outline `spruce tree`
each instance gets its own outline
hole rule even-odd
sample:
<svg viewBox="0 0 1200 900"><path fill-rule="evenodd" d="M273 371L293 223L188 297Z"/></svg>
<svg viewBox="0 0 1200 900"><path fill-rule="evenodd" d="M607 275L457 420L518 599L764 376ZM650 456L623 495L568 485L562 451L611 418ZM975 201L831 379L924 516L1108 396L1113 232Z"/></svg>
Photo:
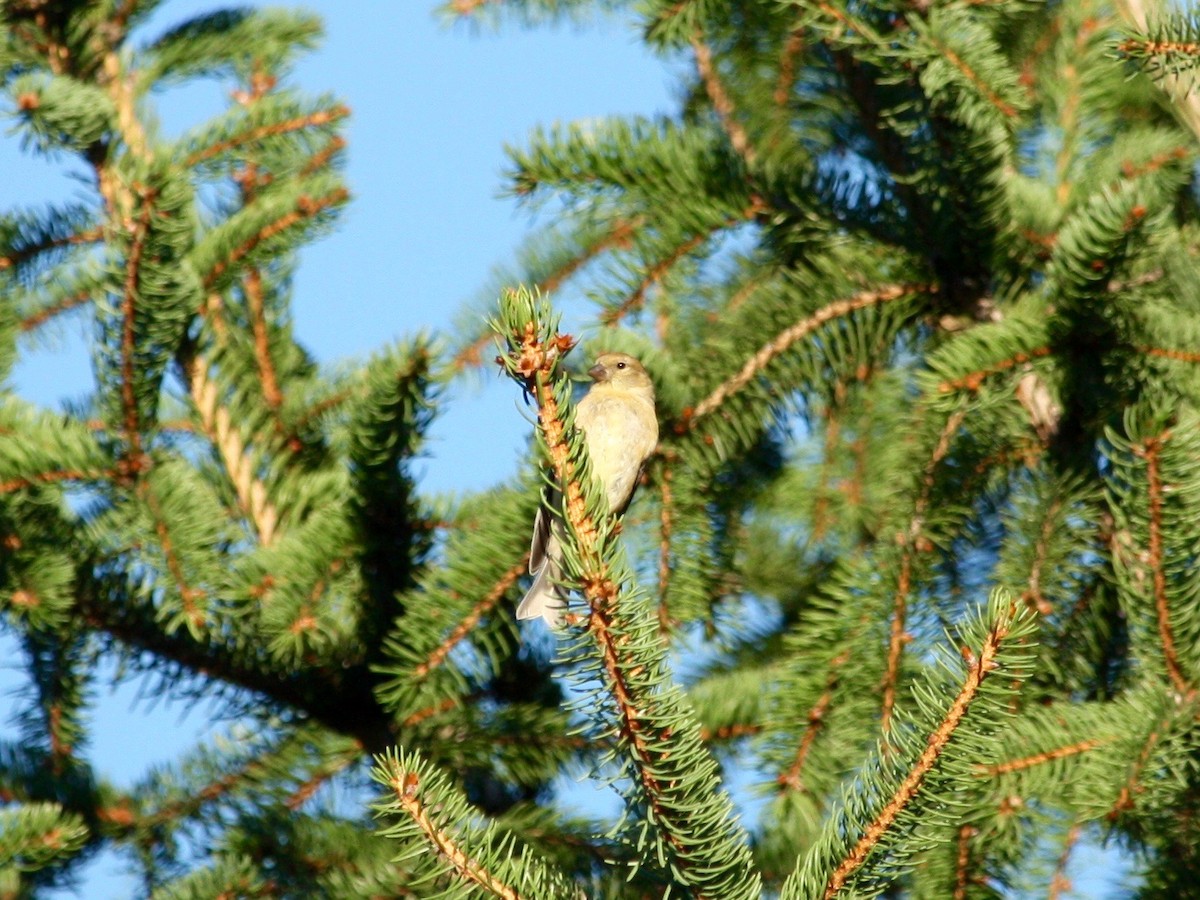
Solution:
<svg viewBox="0 0 1200 900"><path fill-rule="evenodd" d="M1196 69L1200 32L1194 15L1141 1L992 2L455 0L447 15L537 25L614 9L682 73L680 109L660 119L618 119L541 129L511 152L508 191L549 220L453 336L405 338L358 366L323 370L291 335L288 276L303 245L331 226L350 196L338 173L346 108L288 87L287 64L320 36L312 16L280 10L214 11L156 36L138 30L154 2L8 2L0 64L20 136L33 151L76 156L94 175L90 202L6 213L0 225L0 376L43 323L83 307L93 323L94 395L63 413L0 392L0 605L29 683L19 739L0 748L0 891L18 897L69 879L81 860L109 845L137 860L152 897L991 897L1026 888L1065 897L1072 853L1081 841L1113 840L1131 852L1142 897L1185 897L1200 881L1200 580L1200 379ZM410 468L448 380L499 370L530 407L532 463L502 487L450 499L424 496ZM88 761L90 688L104 662L182 695L214 698L233 730L126 791ZM600 348L638 355L656 380L662 440L619 527L606 510L573 419L573 380ZM512 606L525 586L529 530L539 502L561 518L573 600L561 635L516 624ZM152 90L163 83L214 76L235 86L228 111L175 140L156 133ZM615 785L625 804L615 823L563 813L549 791L562 772ZM563 296L586 308L579 336L561 327Z"/></svg>

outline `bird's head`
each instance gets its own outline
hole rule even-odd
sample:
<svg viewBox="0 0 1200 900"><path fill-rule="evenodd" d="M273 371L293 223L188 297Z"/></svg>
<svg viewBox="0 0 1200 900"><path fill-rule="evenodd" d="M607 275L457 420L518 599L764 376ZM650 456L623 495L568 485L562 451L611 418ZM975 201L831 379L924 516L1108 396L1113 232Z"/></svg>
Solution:
<svg viewBox="0 0 1200 900"><path fill-rule="evenodd" d="M653 384L646 370L637 359L625 353L605 352L598 356L595 364L588 370L588 374L599 384L609 385L624 390L646 390L653 391Z"/></svg>

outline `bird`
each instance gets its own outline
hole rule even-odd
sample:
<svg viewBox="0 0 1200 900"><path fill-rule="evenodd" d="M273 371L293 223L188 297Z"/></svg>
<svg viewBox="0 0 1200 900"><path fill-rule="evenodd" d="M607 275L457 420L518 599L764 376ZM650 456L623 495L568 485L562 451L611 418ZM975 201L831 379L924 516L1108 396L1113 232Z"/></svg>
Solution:
<svg viewBox="0 0 1200 900"><path fill-rule="evenodd" d="M617 352L600 353L588 373L594 383L576 408L575 423L583 432L592 471L605 493L610 515L621 516L630 502L644 465L658 444L658 429L653 382L643 365L631 355ZM559 508L561 495L557 488L538 510L530 549L529 570L534 582L517 606L517 619L542 618L553 630L561 628L568 595L562 583L562 546L565 536L560 518L550 511Z"/></svg>

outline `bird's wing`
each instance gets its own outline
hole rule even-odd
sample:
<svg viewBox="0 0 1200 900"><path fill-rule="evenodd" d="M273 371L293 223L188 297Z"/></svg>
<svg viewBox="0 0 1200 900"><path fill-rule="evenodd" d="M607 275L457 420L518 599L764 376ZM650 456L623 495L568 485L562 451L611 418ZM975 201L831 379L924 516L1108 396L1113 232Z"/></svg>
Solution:
<svg viewBox="0 0 1200 900"><path fill-rule="evenodd" d="M547 548L551 537L551 515L545 504L556 497L557 492L552 492L552 495L545 498L545 502L539 505L535 518L531 542L528 568L529 574L537 574L541 569L545 561Z"/></svg>

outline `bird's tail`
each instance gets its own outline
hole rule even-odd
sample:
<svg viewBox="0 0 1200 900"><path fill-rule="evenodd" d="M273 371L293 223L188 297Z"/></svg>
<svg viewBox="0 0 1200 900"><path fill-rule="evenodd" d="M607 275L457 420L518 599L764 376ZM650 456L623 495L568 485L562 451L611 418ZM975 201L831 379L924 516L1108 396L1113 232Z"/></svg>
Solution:
<svg viewBox="0 0 1200 900"><path fill-rule="evenodd" d="M559 629L563 623L563 617L567 604L567 593L560 583L562 575L556 538L552 537L542 560L542 564L536 569L534 582L518 605L516 615L518 619L530 619L540 617L553 629Z"/></svg>

